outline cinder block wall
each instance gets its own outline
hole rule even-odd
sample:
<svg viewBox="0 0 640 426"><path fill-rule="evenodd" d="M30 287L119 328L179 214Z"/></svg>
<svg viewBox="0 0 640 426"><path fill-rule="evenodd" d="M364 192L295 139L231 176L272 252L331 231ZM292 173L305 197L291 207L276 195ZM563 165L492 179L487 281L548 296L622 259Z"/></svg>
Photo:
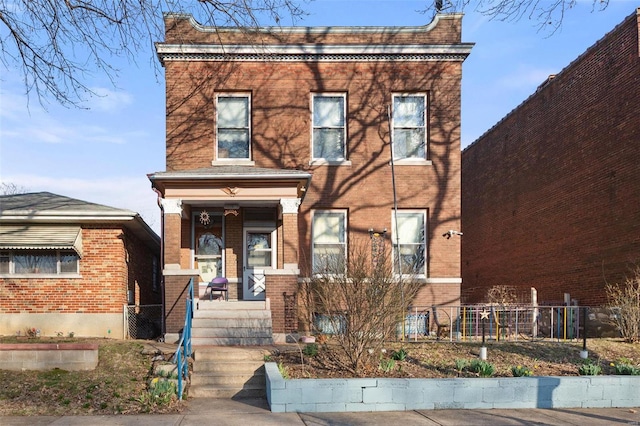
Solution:
<svg viewBox="0 0 640 426"><path fill-rule="evenodd" d="M480 302L489 287L496 285L513 285L525 289L536 287L541 302L562 302L564 293L568 293L582 305L597 305L605 302L605 282L621 282L631 263L640 260L640 67L638 36L638 10L574 61L462 153L462 209L464 233L462 251L463 301Z"/></svg>

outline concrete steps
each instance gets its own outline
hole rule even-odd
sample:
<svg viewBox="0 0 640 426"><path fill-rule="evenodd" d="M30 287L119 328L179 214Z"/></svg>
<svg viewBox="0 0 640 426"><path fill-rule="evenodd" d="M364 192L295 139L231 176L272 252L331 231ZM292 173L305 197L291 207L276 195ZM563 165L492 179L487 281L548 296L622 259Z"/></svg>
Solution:
<svg viewBox="0 0 640 426"><path fill-rule="evenodd" d="M269 351L258 348L209 346L194 346L194 359L189 392L189 397L220 398L262 398L266 396L265 389L264 357Z"/></svg>
<svg viewBox="0 0 640 426"><path fill-rule="evenodd" d="M201 300L197 302L197 308L194 314L192 325L192 345L247 346L260 346L273 344L271 313L266 302L228 301L215 301Z"/></svg>

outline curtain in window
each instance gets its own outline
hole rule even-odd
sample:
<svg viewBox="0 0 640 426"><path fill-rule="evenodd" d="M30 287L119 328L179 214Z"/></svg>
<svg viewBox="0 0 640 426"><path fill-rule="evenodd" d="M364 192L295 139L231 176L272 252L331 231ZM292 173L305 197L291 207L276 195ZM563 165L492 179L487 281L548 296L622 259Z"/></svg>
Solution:
<svg viewBox="0 0 640 426"><path fill-rule="evenodd" d="M344 160L344 128L345 124L344 119L344 97L340 96L315 96L313 99L313 157L331 160Z"/></svg>
<svg viewBox="0 0 640 426"><path fill-rule="evenodd" d="M249 101L247 97L218 97L218 113L217 124L218 130L217 134L218 154L218 158L236 158L249 159Z"/></svg>
<svg viewBox="0 0 640 426"><path fill-rule="evenodd" d="M316 273L331 271L335 272L343 266L345 251L345 214L340 212L315 212L313 222L313 266Z"/></svg>
<svg viewBox="0 0 640 426"><path fill-rule="evenodd" d="M426 158L425 146L426 148L425 101L424 95L418 96L395 96L393 101L394 147L394 154L395 158Z"/></svg>

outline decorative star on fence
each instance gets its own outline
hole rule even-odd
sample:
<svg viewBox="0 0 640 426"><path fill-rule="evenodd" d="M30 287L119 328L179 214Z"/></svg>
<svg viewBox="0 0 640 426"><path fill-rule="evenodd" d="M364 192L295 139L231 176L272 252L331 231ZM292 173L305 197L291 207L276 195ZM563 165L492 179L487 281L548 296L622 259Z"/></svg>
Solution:
<svg viewBox="0 0 640 426"><path fill-rule="evenodd" d="M490 312L485 309L482 309L484 310L480 312L480 319L483 320L487 319L488 321Z"/></svg>

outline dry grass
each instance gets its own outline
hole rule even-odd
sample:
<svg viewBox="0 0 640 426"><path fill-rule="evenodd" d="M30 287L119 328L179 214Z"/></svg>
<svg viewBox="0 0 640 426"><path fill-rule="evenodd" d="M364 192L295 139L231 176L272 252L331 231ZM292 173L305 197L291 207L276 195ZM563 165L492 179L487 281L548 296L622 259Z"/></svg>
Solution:
<svg viewBox="0 0 640 426"><path fill-rule="evenodd" d="M143 346L140 342L103 339L66 339L75 342L93 342L99 344L99 363L94 371L68 371L57 369L46 371L14 371L0 370L0 415L17 415L21 416L42 415L83 415L152 413L175 412L182 410L183 403L174 399L167 404L157 404L148 398L147 385L152 368L153 354L143 352ZM34 341L46 343L65 341L60 339L51 340L43 338ZM2 338L1 343L16 342L13 338Z"/></svg>
<svg viewBox="0 0 640 426"><path fill-rule="evenodd" d="M383 353L372 353L359 377L394 377L413 378L473 377L473 373L456 369L456 360L465 360L470 361L478 358L481 346L481 342L460 342L430 341L421 343L389 343ZM559 376L578 375L578 368L584 361L579 357L583 342L557 342L541 341L533 342L522 341L518 342L488 342L486 346L488 354L487 361L495 366L495 376L504 377L512 377L511 369L515 366L527 367L537 376ZM290 378L330 378L355 376L338 366L341 356L336 345L330 342L325 345L318 345L318 355L301 357L299 349L293 348L275 353L271 359L283 365ZM589 359L601 365L604 374L613 374L612 364L624 359L634 365L640 365L640 345L625 343L620 339L590 339L587 343ZM408 354L404 361L395 361L392 368L387 372L380 369L391 357L392 351L404 348Z"/></svg>

